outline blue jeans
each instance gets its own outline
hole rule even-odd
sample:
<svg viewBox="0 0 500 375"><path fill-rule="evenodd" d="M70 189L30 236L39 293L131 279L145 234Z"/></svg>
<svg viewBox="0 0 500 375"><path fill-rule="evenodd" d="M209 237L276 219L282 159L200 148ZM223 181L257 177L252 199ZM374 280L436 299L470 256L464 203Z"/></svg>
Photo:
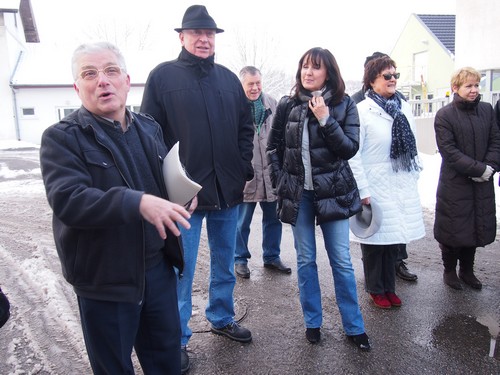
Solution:
<svg viewBox="0 0 500 375"><path fill-rule="evenodd" d="M300 203L296 225L292 227L297 255L298 279L301 306L303 311L306 328L320 328L322 324L322 308L321 295L316 258L315 217L314 204L314 192L304 190ZM349 246L349 220L332 221L320 224L324 239L324 243L332 270L336 300L340 312L345 333L350 336L365 333L364 324L358 302L355 276L351 261Z"/></svg>
<svg viewBox="0 0 500 375"><path fill-rule="evenodd" d="M259 202L263 214L262 221L262 233L263 263L269 263L279 258L280 254L280 247L282 232L282 223L278 220L276 209L277 205L277 201L272 202ZM246 264L251 255L248 246L248 241L250 233L250 227L254 211L256 207L257 202L246 202L240 204L238 210L238 228L235 255L235 263Z"/></svg>
<svg viewBox="0 0 500 375"><path fill-rule="evenodd" d="M206 226L210 253L209 298L205 312L208 320L214 328L221 328L234 321L234 309L233 292L236 280L234 273L234 251L236 242L237 220L237 207L213 211L194 211L189 221L192 227L188 230L180 226L183 244L185 264L183 274L178 283L178 303L182 333L181 344L186 346L193 332L188 325L192 312L192 287L198 252L203 219L206 218Z"/></svg>

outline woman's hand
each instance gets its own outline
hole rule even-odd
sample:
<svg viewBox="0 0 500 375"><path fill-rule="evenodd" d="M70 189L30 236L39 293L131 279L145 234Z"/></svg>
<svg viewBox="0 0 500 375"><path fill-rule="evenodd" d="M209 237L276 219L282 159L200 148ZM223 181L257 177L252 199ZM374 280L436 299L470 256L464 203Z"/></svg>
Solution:
<svg viewBox="0 0 500 375"><path fill-rule="evenodd" d="M366 197L366 198L361 199L361 204L364 205L370 205L370 197Z"/></svg>
<svg viewBox="0 0 500 375"><path fill-rule="evenodd" d="M311 100L309 102L309 107L318 121L319 122L321 123L321 120L326 120L329 116L329 109L327 105L326 105L323 97L321 96L313 96Z"/></svg>

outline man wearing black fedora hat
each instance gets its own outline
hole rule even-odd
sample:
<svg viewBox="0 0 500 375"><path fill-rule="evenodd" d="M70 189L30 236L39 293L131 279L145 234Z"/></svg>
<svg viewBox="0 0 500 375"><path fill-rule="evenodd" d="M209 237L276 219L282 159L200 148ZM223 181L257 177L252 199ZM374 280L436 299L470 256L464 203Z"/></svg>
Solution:
<svg viewBox="0 0 500 375"><path fill-rule="evenodd" d="M238 206L243 200L243 191L246 181L253 178L252 158L254 129L249 104L238 77L228 69L214 61L216 34L224 32L217 25L204 6L195 4L186 10L180 27L175 29L179 34L182 49L177 59L162 63L151 71L145 87L141 111L151 115L161 124L166 143L170 146L179 141L179 156L189 176L203 187L198 195L198 207L190 219L191 229L184 231L181 227L185 257L184 272L178 283L179 310L181 321L182 369L185 373L189 368L189 358L185 350L192 333L188 325L192 311L192 287L203 219L205 220L211 259L209 294L206 315L212 326L212 332L240 342L250 342L252 338L251 332L234 321L233 291L236 281L234 273L234 259L237 229Z"/></svg>

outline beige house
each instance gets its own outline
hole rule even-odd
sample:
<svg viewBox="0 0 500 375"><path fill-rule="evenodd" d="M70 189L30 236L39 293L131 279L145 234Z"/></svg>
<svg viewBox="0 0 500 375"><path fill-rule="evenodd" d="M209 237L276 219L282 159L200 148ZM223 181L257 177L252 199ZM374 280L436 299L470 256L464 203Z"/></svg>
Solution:
<svg viewBox="0 0 500 375"><path fill-rule="evenodd" d="M454 59L455 55L455 15L427 15L411 14L390 55L396 63L401 76L398 81L399 89L411 100L429 99L446 97L450 91L450 77L455 67Z"/></svg>

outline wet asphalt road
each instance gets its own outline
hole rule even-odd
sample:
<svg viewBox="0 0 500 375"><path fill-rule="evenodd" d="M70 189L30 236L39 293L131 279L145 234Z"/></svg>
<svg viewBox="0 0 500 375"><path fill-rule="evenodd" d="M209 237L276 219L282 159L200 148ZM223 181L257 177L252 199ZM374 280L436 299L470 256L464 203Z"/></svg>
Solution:
<svg viewBox="0 0 500 375"><path fill-rule="evenodd" d="M402 307L383 310L375 307L364 290L360 246L353 243L351 250L358 286L358 295L368 334L372 342L372 350L368 353L358 351L346 338L342 329L339 312L335 302L331 272L322 242L321 234L317 231L318 263L322 291L323 315L322 340L319 345L311 345L306 340L297 287L295 254L290 226L284 225L282 259L293 268L292 275L283 275L262 267L260 245L260 211L256 210L252 226L251 259L249 265L252 272L249 280L238 278L235 293L237 318L242 318L242 324L253 332L253 343L243 345L209 333L209 326L204 317L206 298L207 259L205 250L200 249L200 259L195 282L195 314L191 326L195 332L189 346L192 358L191 374L433 374L500 374L500 350L497 346L493 357L489 357L491 336L488 328L479 322L491 321L497 330L500 320L500 246L499 241L479 250L476 257L476 273L485 286L479 291L466 287L462 291L456 291L443 284L440 254L432 235L433 211L425 210L427 237L408 245L410 270L418 274L418 282L397 281L396 291L403 301Z"/></svg>
<svg viewBox="0 0 500 375"><path fill-rule="evenodd" d="M250 344L242 344L211 334L204 313L207 297L207 280L209 272L207 242L203 232L193 292L194 309L191 324L194 333L189 345L192 366L189 374L280 374L500 374L500 342L490 358L490 331L482 322L491 321L497 330L500 319L500 241L478 250L476 258L476 274L485 286L479 292L467 287L462 291L453 290L443 284L440 254L432 235L433 211L425 209L426 237L409 245L409 268L419 276L417 283L397 280L396 291L403 301L403 307L386 310L377 309L364 291L360 247L353 243L351 251L358 287L358 295L367 330L374 348L368 353L358 351L345 337L335 302L331 272L322 243L322 237L318 231L318 264L322 291L323 315L322 340L317 346L306 342L297 286L295 255L291 230L287 224L283 227L282 260L292 267L292 275L283 275L262 267L260 243L261 239L260 227L261 213L257 208L253 221L250 247L253 257L249 263L252 273L249 280L238 279L234 293L237 319L254 334ZM12 194L7 187L1 196L2 218L0 259L1 283L14 305L12 318L0 331L0 374L87 374L89 369L82 341L74 295L62 278L50 235L50 211L39 189L32 189L40 184L36 150L17 153L0 152L0 162L11 170L22 170L26 173L14 179L22 179L23 189L19 189L20 194ZM43 274L49 272L55 281L47 284ZM14 183L8 179L0 180L1 185ZM36 262L36 272L28 271Z"/></svg>

